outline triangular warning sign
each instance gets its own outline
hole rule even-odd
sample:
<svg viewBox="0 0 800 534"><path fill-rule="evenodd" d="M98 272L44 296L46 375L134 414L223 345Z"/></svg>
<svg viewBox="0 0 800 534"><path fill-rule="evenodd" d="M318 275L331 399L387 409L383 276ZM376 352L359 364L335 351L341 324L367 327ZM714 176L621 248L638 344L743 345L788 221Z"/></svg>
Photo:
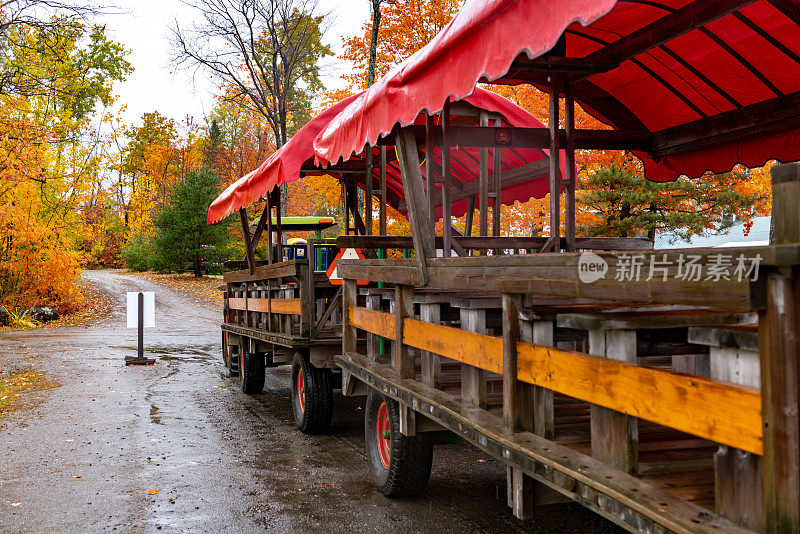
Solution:
<svg viewBox="0 0 800 534"><path fill-rule="evenodd" d="M337 269L338 259L366 259L361 249L351 248L347 248L340 251L331 263L326 273L326 274L332 285L343 285L343 279L338 274ZM356 285L367 285L369 282L365 280L358 280Z"/></svg>

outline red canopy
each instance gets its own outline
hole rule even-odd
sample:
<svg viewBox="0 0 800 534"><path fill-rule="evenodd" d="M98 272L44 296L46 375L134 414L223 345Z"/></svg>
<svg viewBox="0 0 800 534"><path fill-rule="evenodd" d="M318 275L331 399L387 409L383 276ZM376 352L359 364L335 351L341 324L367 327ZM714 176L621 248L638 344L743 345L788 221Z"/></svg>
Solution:
<svg viewBox="0 0 800 534"><path fill-rule="evenodd" d="M322 129L341 120L339 114L364 93L343 100L319 114L295 134L290 141L270 156L259 168L233 183L212 203L208 211L208 223L220 221L234 211L256 201L277 185L296 180L300 177L301 169L306 168L305 174L323 174L340 175L342 170L364 169L364 144L356 148L357 156L350 153L342 160L348 162L329 169L313 167L313 140ZM504 178L501 202L510 204L517 200L523 201L533 197L541 198L549 192L549 184L547 160L548 151L535 149L502 149L501 154L501 172L516 171ZM469 196L474 196L480 171L479 148L454 148L451 152L451 171L459 189L453 193L452 211L455 216L461 216L466 210ZM528 112L497 94L480 89L462 100L474 107L500 116L502 125L539 128L544 126ZM401 176L394 149L390 147L387 169L387 201L401 212L405 212L404 195ZM478 116L460 116L457 110L452 116L461 125L478 124ZM379 173L377 163L379 159L379 148L373 147L374 160L373 183L377 188ZM411 120L424 125L424 115L417 112ZM441 169L441 151L436 149L433 156ZM394 112L399 114L406 109L399 102ZM364 187L363 174L356 176L358 185ZM420 162L427 156L422 145ZM489 169L493 167L492 155L489 151Z"/></svg>
<svg viewBox="0 0 800 534"><path fill-rule="evenodd" d="M652 149L636 153L643 159L648 178L661 181L674 179L681 174L698 175L707 170L725 172L738 162L753 167L773 158L785 161L800 160L800 10L795 2L786 0L703 1L669 0L470 0L438 36L351 103L317 138L314 150L321 161L337 161L392 130L395 123L410 124L421 110L439 111L448 95L458 98L471 94L479 80L510 84L527 82L546 89L548 70L562 70L577 100L587 111L615 128L652 134ZM559 61L590 69L588 73L552 68ZM565 48L558 53L544 54L557 45L563 33Z"/></svg>
<svg viewBox="0 0 800 534"><path fill-rule="evenodd" d="M354 95L339 102L322 112L310 121L302 128L284 145L267 158L261 166L233 183L214 200L208 210L207 223L212 224L218 222L240 208L247 206L261 198L277 185L298 179L303 163L313 156L312 141L327 123L359 95Z"/></svg>

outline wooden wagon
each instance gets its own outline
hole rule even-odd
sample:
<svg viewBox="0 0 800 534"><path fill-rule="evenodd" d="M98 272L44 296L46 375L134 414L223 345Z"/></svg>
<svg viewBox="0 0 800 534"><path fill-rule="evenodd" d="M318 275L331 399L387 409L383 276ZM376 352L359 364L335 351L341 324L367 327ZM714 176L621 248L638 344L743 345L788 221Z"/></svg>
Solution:
<svg viewBox="0 0 800 534"><path fill-rule="evenodd" d="M652 251L640 242L585 241L574 234L575 149L626 149L641 157L648 177L659 181L729 169L735 164L760 165L769 159L800 160L800 9L794 1L554 1L548 2L496 0L468 3L444 31L402 66L335 110L336 120L327 122L310 140L316 160L337 169L366 165L364 172L341 174L347 191L361 185L367 193L408 213L412 237L343 236L339 245L379 250L413 246L413 257L340 260L337 271L343 277L341 350L333 359L342 374L342 394L368 394L365 431L370 467L377 488L387 495L410 495L423 489L431 470L432 432L447 430L508 464L508 500L518 518L532 518L537 504L564 498L574 500L633 532L797 532L800 525L800 373L797 306L800 263L800 164L773 168L774 245L752 248ZM520 195L513 171L494 163L519 150L545 150L552 234L545 238L507 238L489 230L490 207ZM530 83L550 93L549 127L522 127L478 113L477 120L463 124L457 108L478 82ZM476 149L478 169L472 182L455 176L453 154ZM478 208L479 236L457 235L451 218ZM574 124L575 101L613 130L577 130ZM386 149L393 146L401 175L394 198L385 187ZM378 190L371 187L375 166L381 179ZM559 103L563 98L565 113L561 129ZM373 282L360 291L356 280ZM348 209L359 220L355 202ZM442 218L441 237L434 229Z"/></svg>

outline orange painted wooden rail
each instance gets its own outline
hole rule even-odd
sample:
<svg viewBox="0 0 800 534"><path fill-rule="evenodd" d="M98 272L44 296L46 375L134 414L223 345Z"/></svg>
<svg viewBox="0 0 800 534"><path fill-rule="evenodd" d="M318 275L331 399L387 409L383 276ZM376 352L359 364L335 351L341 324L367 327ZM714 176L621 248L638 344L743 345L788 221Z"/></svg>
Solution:
<svg viewBox="0 0 800 534"><path fill-rule="evenodd" d="M285 299L247 298L245 303L245 298L228 298L228 305L229 309L246 311L294 315L301 315L301 303L300 299Z"/></svg>
<svg viewBox="0 0 800 534"><path fill-rule="evenodd" d="M566 395L759 455L763 455L761 401L761 395L758 389L728 383L550 347L518 342L518 380L543 387ZM502 375L502 338L465 331L458 328L427 323L406 317L403 324L403 343L407 345ZM395 315L359 307L350 307L350 325L389 339L395 338Z"/></svg>

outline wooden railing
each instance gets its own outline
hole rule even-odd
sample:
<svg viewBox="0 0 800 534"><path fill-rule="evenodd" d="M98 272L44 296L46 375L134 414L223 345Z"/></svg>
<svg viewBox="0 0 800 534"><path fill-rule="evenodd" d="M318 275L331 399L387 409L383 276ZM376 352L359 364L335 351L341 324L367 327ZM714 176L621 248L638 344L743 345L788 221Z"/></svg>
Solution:
<svg viewBox="0 0 800 534"><path fill-rule="evenodd" d="M756 454L762 454L761 397L758 389L594 356L517 341L515 348L517 355L517 380L542 387L588 402ZM412 347L437 354L494 373L503 374L503 338L461 330L457 328L429 323L409 318L403 318L402 340L396 338L395 318L392 314L351 306L348 315L351 326Z"/></svg>

